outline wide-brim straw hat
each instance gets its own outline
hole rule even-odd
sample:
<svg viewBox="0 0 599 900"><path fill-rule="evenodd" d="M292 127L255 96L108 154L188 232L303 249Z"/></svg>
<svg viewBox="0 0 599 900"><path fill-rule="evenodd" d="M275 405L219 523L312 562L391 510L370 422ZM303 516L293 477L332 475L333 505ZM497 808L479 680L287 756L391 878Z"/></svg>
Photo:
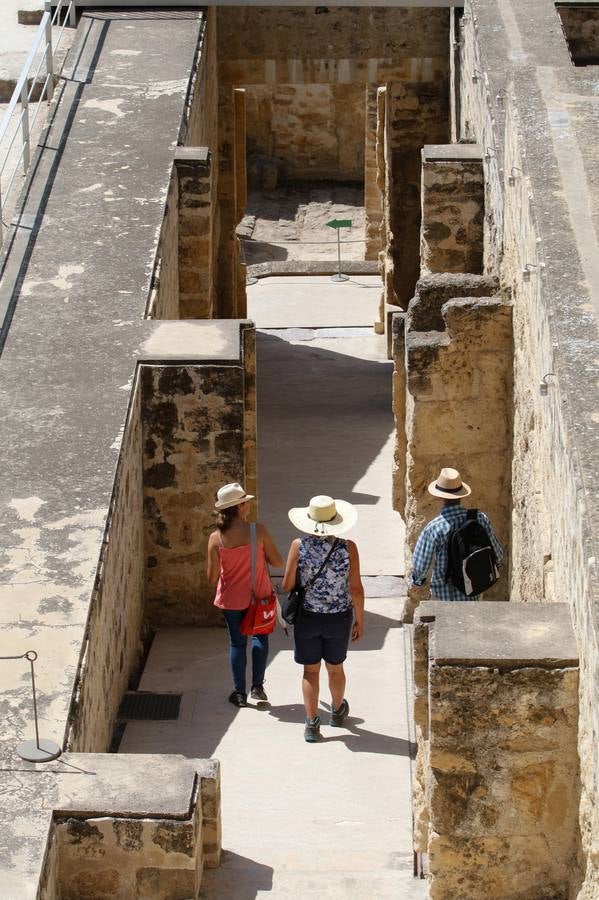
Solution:
<svg viewBox="0 0 599 900"><path fill-rule="evenodd" d="M308 507L291 508L288 513L289 519L298 530L314 536L337 536L351 529L356 522L358 517L357 511L353 505L346 501L332 498L326 495L319 495L311 498Z"/></svg>
<svg viewBox="0 0 599 900"><path fill-rule="evenodd" d="M221 510L233 507L250 500L254 499L254 495L247 494L242 486L238 483L229 483L220 488L217 493L217 500L215 503L215 510Z"/></svg>
<svg viewBox="0 0 599 900"><path fill-rule="evenodd" d="M445 499L458 499L466 497L471 494L471 488L462 479L458 470L448 467L444 467L441 471L437 479L429 484L428 489L429 493L433 496Z"/></svg>

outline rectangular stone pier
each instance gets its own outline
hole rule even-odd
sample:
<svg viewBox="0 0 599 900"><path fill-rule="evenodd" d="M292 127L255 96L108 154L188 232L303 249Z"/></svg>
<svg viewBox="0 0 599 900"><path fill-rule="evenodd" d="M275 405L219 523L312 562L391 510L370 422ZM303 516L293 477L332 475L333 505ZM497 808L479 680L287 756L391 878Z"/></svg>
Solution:
<svg viewBox="0 0 599 900"><path fill-rule="evenodd" d="M578 838L578 655L567 604L481 602L446 603L428 600L419 606L415 620L415 715L418 743L415 795L415 850L428 856L431 900L480 900L484 898L519 900L566 900Z"/></svg>

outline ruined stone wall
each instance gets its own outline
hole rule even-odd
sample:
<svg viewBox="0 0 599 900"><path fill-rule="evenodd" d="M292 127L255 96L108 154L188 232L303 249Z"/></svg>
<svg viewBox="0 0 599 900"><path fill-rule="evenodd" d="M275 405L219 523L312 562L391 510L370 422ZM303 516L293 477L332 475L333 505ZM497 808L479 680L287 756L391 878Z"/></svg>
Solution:
<svg viewBox="0 0 599 900"><path fill-rule="evenodd" d="M504 175L498 192L494 186L491 201L503 252L502 279L512 289L514 300L514 366L512 600L567 600L570 604L580 652L580 713L579 744L582 790L580 817L582 848L578 898L595 898L599 881L599 758L599 645L596 610L599 591L596 569L596 501L591 496L596 486L594 454L587 442L594 401L589 394L597 379L591 370L596 353L586 346L596 326L586 299L588 285L563 192L562 176L554 152L554 137L547 117L548 99L544 93L542 74L557 68L553 76L562 91L579 89L575 80L568 84L574 70L560 41L559 26L553 5L535 2L534 7L517 11L518 35L532 39L522 17L534 17L536 24L529 62L539 55L538 68L531 64L505 72L506 41L502 21L489 3L477 0L466 7L465 38L482 79L472 82L472 61L463 80L462 100L468 105L471 138L502 149ZM495 130L489 130L490 102L504 88L504 112L494 105Z"/></svg>
<svg viewBox="0 0 599 900"><path fill-rule="evenodd" d="M140 384L136 378L123 437L111 507L90 612L75 695L70 712L67 746L69 750L83 752L104 752L109 746L119 705L131 675L140 661L143 650L144 594L142 473L141 466L142 442Z"/></svg>
<svg viewBox="0 0 599 900"><path fill-rule="evenodd" d="M208 584L205 573L207 539L214 526L214 501L218 488L224 483L244 480L244 393L244 366L240 365L198 365L144 366L142 378L143 455L146 603L147 616L153 625L214 623L218 615L213 606L214 588Z"/></svg>
<svg viewBox="0 0 599 900"><path fill-rule="evenodd" d="M150 295L146 312L146 317L164 320L179 318L179 306L178 245L179 237L178 182L176 170L173 168L172 174L166 201Z"/></svg>
<svg viewBox="0 0 599 900"><path fill-rule="evenodd" d="M325 180L362 182L364 178L364 132L365 110L363 87L357 84L321 85L250 85L246 88L247 110L247 146L250 165L253 157L264 157L276 163L280 180Z"/></svg>
<svg viewBox="0 0 599 900"><path fill-rule="evenodd" d="M426 144L441 144L447 142L449 134L448 79L448 54L435 64L424 60L419 72L420 79L401 83L397 82L388 85L386 99L387 164L389 168L386 208L387 256L386 266L390 268L392 290L387 292L387 302L406 308L413 294L420 272L421 174L421 149Z"/></svg>

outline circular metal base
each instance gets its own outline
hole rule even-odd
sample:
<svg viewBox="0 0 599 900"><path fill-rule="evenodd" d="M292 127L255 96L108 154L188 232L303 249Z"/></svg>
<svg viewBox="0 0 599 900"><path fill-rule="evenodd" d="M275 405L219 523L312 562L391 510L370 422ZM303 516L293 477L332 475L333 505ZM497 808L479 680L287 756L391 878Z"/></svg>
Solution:
<svg viewBox="0 0 599 900"><path fill-rule="evenodd" d="M349 280L349 276L344 274L339 273L334 275L332 275L330 280L337 283L344 282Z"/></svg>
<svg viewBox="0 0 599 900"><path fill-rule="evenodd" d="M259 279L254 276L251 275L246 278L246 285L250 286L255 284L258 283Z"/></svg>
<svg viewBox="0 0 599 900"><path fill-rule="evenodd" d="M19 744L16 749L17 754L24 760L37 763L50 761L59 757L62 752L58 744L48 740L39 739L39 748L35 740L24 741Z"/></svg>

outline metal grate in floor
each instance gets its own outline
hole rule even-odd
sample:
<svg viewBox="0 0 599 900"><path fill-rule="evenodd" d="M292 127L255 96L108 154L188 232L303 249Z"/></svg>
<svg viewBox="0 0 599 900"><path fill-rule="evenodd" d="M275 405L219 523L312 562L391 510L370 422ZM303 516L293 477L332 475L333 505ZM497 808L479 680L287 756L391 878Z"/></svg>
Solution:
<svg viewBox="0 0 599 900"><path fill-rule="evenodd" d="M166 693L162 694L151 692L127 692L124 697L119 709L118 718L122 720L149 720L153 721L166 720L174 720L178 718L182 698L182 694Z"/></svg>

